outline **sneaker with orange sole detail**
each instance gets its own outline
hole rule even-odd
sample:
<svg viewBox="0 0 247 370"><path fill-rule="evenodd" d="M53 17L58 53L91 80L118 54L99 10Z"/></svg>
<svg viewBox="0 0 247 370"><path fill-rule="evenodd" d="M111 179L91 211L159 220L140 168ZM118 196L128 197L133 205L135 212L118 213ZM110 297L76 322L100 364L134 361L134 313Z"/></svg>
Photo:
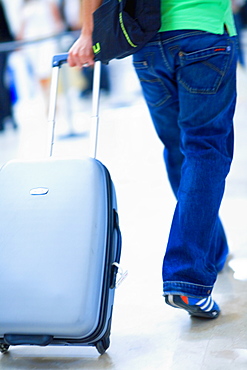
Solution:
<svg viewBox="0 0 247 370"><path fill-rule="evenodd" d="M176 308L180 308L185 310L193 317L203 318L210 319L214 319L218 317L220 313L220 309L216 302L215 303L211 296L204 298L193 298L186 296L178 295L174 295L168 294L170 295L164 295L166 303L171 306Z"/></svg>

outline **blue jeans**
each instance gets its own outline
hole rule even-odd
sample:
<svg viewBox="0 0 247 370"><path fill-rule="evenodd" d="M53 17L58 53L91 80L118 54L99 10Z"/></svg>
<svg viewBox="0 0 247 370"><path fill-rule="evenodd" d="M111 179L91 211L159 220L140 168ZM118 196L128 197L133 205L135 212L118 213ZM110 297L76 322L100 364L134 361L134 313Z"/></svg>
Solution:
<svg viewBox="0 0 247 370"><path fill-rule="evenodd" d="M223 227L218 215L224 191L226 177L230 169L233 153L233 118L236 101L236 37L229 37L226 31L223 36L195 30L160 32L141 50L133 55L133 63L142 86L143 92L157 133L164 145L164 158L170 183L177 200L163 265L163 294L182 294L193 297L206 297L210 295L219 271L223 268L228 252L228 245Z"/></svg>

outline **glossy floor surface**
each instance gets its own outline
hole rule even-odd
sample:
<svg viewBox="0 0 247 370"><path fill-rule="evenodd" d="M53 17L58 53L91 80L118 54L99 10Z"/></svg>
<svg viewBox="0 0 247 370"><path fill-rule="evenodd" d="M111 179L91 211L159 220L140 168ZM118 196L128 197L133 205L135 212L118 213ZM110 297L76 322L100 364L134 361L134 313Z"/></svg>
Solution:
<svg viewBox="0 0 247 370"><path fill-rule="evenodd" d="M217 320L205 321L190 318L186 312L166 306L162 294L161 267L175 201L166 177L162 156L162 147L155 133L146 106L137 88L134 93L130 86L126 86L126 95L132 103L121 101L117 104L107 97L103 97L101 107L98 158L108 167L116 187L120 220L123 238L123 245L121 266L128 271L128 277L116 291L110 349L100 357L94 348L80 347L11 347L8 354L0 356L0 369L22 370L31 369L74 369L149 370L154 369L181 370L218 370L247 369L247 192L247 71L239 70L238 88L239 92L235 123L235 134L236 138L235 157L227 183L226 193L221 209L221 216L227 232L231 253L228 264L218 278L214 291L214 297L223 311ZM45 103L39 95L31 99L20 99L15 108L20 128L14 132L10 126L0 137L0 165L15 157L32 158L44 156L46 125ZM74 91L70 91L73 114L73 127L67 124L67 116L66 102L61 93L58 104L58 122L54 155L82 156L88 152L88 135L90 120L90 104L88 100L76 99ZM130 85L135 82L131 75Z"/></svg>

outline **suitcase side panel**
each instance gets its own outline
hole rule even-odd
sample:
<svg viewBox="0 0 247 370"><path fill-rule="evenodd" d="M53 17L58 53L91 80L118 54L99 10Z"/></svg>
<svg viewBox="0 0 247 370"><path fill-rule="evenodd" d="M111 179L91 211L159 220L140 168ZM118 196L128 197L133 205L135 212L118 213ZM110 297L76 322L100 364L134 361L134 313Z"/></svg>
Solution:
<svg viewBox="0 0 247 370"><path fill-rule="evenodd" d="M108 348L110 343L109 339L111 330L111 323L115 291L116 275L119 268L112 264L116 261L117 265L120 261L122 241L118 218L115 188L107 169L100 163L105 174L109 197L108 198L108 224L107 241L105 261L104 276L102 290L102 296L99 321L96 330L88 336L81 338L68 338L54 337L50 344L71 345L94 345L101 354Z"/></svg>

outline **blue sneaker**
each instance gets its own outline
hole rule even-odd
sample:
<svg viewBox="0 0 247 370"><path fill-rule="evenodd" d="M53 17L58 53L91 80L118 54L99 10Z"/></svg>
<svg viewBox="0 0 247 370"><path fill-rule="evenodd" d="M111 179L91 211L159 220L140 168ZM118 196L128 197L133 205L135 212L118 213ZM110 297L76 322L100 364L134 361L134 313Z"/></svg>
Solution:
<svg viewBox="0 0 247 370"><path fill-rule="evenodd" d="M165 295L165 302L169 305L176 308L180 308L186 310L191 316L209 319L214 319L218 317L220 313L220 309L216 302L214 302L211 296L204 298L200 299L196 298L191 298L186 296L174 295L170 295L172 294L168 295Z"/></svg>

